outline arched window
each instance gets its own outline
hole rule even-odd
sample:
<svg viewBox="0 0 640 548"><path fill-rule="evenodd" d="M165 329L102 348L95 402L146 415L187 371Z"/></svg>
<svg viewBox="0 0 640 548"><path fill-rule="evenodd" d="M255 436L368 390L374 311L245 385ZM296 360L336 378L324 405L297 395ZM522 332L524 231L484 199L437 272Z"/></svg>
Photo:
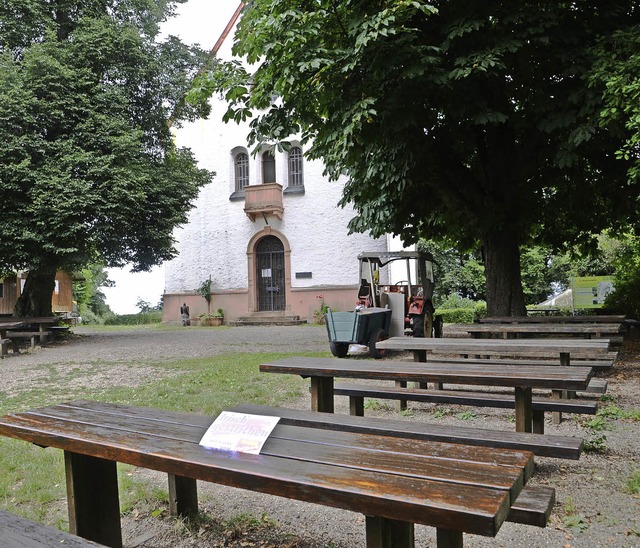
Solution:
<svg viewBox="0 0 640 548"><path fill-rule="evenodd" d="M235 188L236 192L241 191L249 184L249 158L247 153L242 152L237 154L235 158Z"/></svg>
<svg viewBox="0 0 640 548"><path fill-rule="evenodd" d="M289 172L288 185L291 186L301 186L304 184L303 171L303 158L302 151L300 147L295 146L290 149L289 153L288 174Z"/></svg>
<svg viewBox="0 0 640 548"><path fill-rule="evenodd" d="M275 157L271 151L267 151L262 154L262 159L263 183L269 183L276 182L276 178Z"/></svg>

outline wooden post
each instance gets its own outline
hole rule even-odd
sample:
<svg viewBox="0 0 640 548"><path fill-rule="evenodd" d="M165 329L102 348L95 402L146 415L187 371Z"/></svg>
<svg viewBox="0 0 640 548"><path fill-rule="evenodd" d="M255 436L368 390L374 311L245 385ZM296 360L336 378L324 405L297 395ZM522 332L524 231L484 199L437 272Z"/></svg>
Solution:
<svg viewBox="0 0 640 548"><path fill-rule="evenodd" d="M463 548L463 533L460 531L456 531L439 528L437 528L437 548Z"/></svg>
<svg viewBox="0 0 640 548"><path fill-rule="evenodd" d="M311 407L313 411L332 413L334 412L334 381L333 377L311 377Z"/></svg>
<svg viewBox="0 0 640 548"><path fill-rule="evenodd" d="M406 410L408 406L407 401L406 399L401 399L397 401L397 412L401 412ZM395 386L399 388L406 388L407 386L407 382L405 381L395 381Z"/></svg>
<svg viewBox="0 0 640 548"><path fill-rule="evenodd" d="M114 548L122 548L122 538L116 466L116 462L90 456L64 451L69 521L69 528L71 533L92 541Z"/></svg>
<svg viewBox="0 0 640 548"><path fill-rule="evenodd" d="M364 397L358 396L350 396L349 399L350 411L350 415L357 416L364 416Z"/></svg>
<svg viewBox="0 0 640 548"><path fill-rule="evenodd" d="M197 484L195 479L168 474L169 507L171 516L192 518L198 515L198 509Z"/></svg>
<svg viewBox="0 0 640 548"><path fill-rule="evenodd" d="M515 404L516 426L516 432L532 432L532 387L515 387Z"/></svg>
<svg viewBox="0 0 640 548"><path fill-rule="evenodd" d="M366 548L412 548L415 546L414 532L414 523L395 520L374 516L366 516Z"/></svg>

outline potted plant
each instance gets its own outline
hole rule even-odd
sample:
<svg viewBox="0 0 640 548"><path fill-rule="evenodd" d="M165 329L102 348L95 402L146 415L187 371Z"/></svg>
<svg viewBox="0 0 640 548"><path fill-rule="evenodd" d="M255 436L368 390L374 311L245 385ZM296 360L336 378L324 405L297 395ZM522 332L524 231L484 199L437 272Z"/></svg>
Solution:
<svg viewBox="0 0 640 548"><path fill-rule="evenodd" d="M201 314L198 316L199 320L199 324L202 326L220 326L223 324L224 316L223 309L220 308L219 307L215 313L209 313L211 312Z"/></svg>

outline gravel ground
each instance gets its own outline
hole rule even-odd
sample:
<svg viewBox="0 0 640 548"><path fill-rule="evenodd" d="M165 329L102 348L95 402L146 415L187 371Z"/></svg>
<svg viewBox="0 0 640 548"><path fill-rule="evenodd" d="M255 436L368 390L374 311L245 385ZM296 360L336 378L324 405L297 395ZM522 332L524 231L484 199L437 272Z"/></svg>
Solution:
<svg viewBox="0 0 640 548"><path fill-rule="evenodd" d="M296 327L244 327L224 329L179 328L167 330L98 331L79 326L71 340L2 360L3 391L15 395L54 375L64 379L66 374L82 386L134 385L165 371L153 363L182 358L203 357L230 352L271 351L277 352L324 351L328 348L325 327L300 326ZM569 419L558 425L546 424L546 432L589 438L605 434L606 452L584 454L578 462L538 457L532 483L556 487L557 503L548 526L544 529L505 523L495 539L465 534L465 545L469 547L499 546L504 547L640 547L640 496L626 492L627 482L633 473L640 470L640 421L609 418L605 431L594 433L586 428L583 420ZM257 525L244 536L227 531L223 541L216 540L209 524L189 528L164 516L151 516L152 509L141 504L122 519L126 547L283 546L303 548L335 547L340 548L364 546L364 518L360 514L199 482L201 509L215 518L229 519L245 514L277 522L278 528ZM428 404L412 404L410 416L399 417L391 403L379 402L379 409L367 409L367 415L512 430L512 413L506 410L474 409L471 417L468 408L452 406L440 417L443 408ZM614 398L613 405L624 411L640 411L640 342L626 342L614 370L606 374L609 384L608 394ZM416 526L416 546L435 546L435 534L432 528ZM139 469L135 474L165 488L165 475ZM288 405L308 410L310 397L306 396ZM336 412L348 413L346 398L339 398ZM405 353L393 359L411 359Z"/></svg>

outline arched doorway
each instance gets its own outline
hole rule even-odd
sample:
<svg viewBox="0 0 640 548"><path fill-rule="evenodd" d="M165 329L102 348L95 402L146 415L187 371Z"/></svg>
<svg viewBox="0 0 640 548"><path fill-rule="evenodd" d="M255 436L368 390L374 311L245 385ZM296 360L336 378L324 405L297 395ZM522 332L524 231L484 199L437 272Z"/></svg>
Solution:
<svg viewBox="0 0 640 548"><path fill-rule="evenodd" d="M259 240L255 249L257 302L258 312L269 311L282 311L286 309L285 264L285 257L284 246L280 239L272 235L267 235Z"/></svg>

